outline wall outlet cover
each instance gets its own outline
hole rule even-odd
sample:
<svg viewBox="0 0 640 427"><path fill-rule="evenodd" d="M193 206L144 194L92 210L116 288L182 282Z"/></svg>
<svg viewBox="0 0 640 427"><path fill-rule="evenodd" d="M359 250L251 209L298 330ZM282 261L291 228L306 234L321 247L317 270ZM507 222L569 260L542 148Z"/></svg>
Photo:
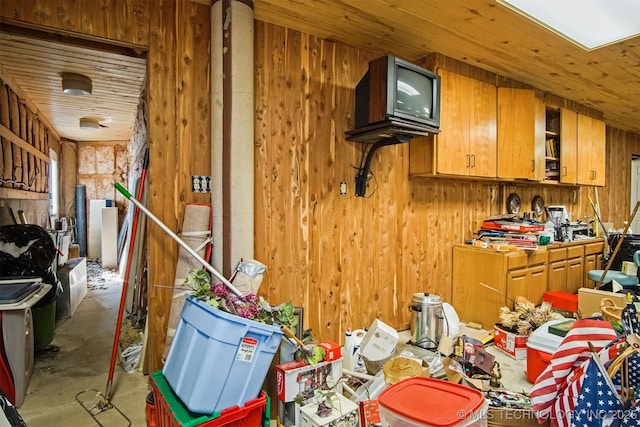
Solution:
<svg viewBox="0 0 640 427"><path fill-rule="evenodd" d="M192 176L192 192L197 193L211 193L211 176Z"/></svg>

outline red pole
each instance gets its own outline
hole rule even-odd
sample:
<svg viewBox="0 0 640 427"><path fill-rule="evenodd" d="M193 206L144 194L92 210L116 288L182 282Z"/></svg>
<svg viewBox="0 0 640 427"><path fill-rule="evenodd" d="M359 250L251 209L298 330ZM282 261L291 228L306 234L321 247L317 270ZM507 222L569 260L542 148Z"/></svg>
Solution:
<svg viewBox="0 0 640 427"><path fill-rule="evenodd" d="M135 242L140 214L140 209L134 205L134 214L132 224L131 237L129 245L125 271L122 289L121 297L113 345L107 384L104 398L108 401L111 399L112 385L116 360L118 351L121 326L126 299L129 277L134 251ZM140 183L137 196L140 201L143 197L145 184L149 159L149 155L148 150L146 150L141 174Z"/></svg>

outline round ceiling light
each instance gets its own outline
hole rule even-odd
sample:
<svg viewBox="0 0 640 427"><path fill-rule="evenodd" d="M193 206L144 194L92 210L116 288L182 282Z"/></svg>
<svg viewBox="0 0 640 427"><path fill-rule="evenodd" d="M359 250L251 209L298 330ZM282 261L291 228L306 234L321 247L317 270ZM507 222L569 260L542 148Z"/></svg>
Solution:
<svg viewBox="0 0 640 427"><path fill-rule="evenodd" d="M80 74L72 73L62 73L62 84L63 92L66 94L81 96L86 95L90 95L92 92L92 82L90 78L86 76Z"/></svg>
<svg viewBox="0 0 640 427"><path fill-rule="evenodd" d="M89 118L81 118L79 122L80 129L85 130L95 131L100 129L100 124L97 120Z"/></svg>

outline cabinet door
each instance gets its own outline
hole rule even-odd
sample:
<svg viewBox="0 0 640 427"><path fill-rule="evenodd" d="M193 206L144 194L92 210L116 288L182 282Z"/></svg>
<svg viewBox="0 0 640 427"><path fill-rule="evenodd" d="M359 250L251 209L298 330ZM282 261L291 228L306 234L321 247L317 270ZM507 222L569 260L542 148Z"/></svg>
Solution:
<svg viewBox="0 0 640 427"><path fill-rule="evenodd" d="M577 184L600 186L605 186L606 144L606 126L604 122L584 115L578 114L577 121L577 137L579 150L577 159L579 164L577 179Z"/></svg>
<svg viewBox="0 0 640 427"><path fill-rule="evenodd" d="M498 112L497 151L498 155L497 170L499 178L526 179L540 181L544 179L545 167L545 108L543 102L536 97L534 90L507 88L498 88Z"/></svg>
<svg viewBox="0 0 640 427"><path fill-rule="evenodd" d="M567 263L563 260L564 261L559 261L550 263L548 267L548 281L547 290L552 291L561 291L566 292Z"/></svg>
<svg viewBox="0 0 640 427"><path fill-rule="evenodd" d="M583 257L567 260L566 290L566 292L571 293L577 293L578 289L583 286L584 277L583 266Z"/></svg>
<svg viewBox="0 0 640 427"><path fill-rule="evenodd" d="M507 282L507 295L510 307L513 299L518 296L522 296L535 304L539 304L542 300L547 287L547 269L545 265L542 265L518 270L508 271Z"/></svg>
<svg viewBox="0 0 640 427"><path fill-rule="evenodd" d="M441 132L435 137L436 145L436 173L441 174L490 177L496 177L496 87L492 85L445 70L441 69L437 72L441 77L442 86L441 115Z"/></svg>
<svg viewBox="0 0 640 427"><path fill-rule="evenodd" d="M597 255L587 255L584 260L583 277L583 286L589 288L594 288L596 283L588 279L588 275L589 271L596 269L596 259Z"/></svg>
<svg viewBox="0 0 640 427"><path fill-rule="evenodd" d="M470 119L472 102L471 101L474 94L472 79L454 73L440 68L437 73L441 76L441 121L440 126L441 132L435 137L436 145L436 172L442 174L469 175L469 170L471 166L471 159L469 151Z"/></svg>
<svg viewBox="0 0 640 427"><path fill-rule="evenodd" d="M462 321L480 323L485 328L492 328L493 324L499 321L499 309L505 305L507 260L506 255L492 251L469 247L465 245L456 245L453 250L452 293L452 302ZM485 288L480 283L486 284L497 290L495 291Z"/></svg>
<svg viewBox="0 0 640 427"><path fill-rule="evenodd" d="M574 184L577 182L577 172L578 168L577 153L577 113L573 111L565 109L560 109L560 182Z"/></svg>
<svg viewBox="0 0 640 427"><path fill-rule="evenodd" d="M469 131L469 149L471 164L470 175L485 177L496 177L497 173L497 114L496 110L497 96L497 90L495 86L477 80L473 80L473 92Z"/></svg>

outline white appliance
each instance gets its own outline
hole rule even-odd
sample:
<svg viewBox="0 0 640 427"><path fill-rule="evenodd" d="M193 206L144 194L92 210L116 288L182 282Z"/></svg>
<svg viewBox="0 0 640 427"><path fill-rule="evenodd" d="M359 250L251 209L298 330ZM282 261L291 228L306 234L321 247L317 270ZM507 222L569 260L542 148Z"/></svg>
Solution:
<svg viewBox="0 0 640 427"><path fill-rule="evenodd" d="M12 375L15 392L14 406L18 408L22 405L33 370L34 362L34 351L33 322L30 308L43 298L51 288L51 284L41 284L42 279L36 279L14 279L0 280L0 286L7 285L14 285L21 282L31 283L35 285L32 290L18 301L0 304L0 311L2 311L2 343Z"/></svg>

